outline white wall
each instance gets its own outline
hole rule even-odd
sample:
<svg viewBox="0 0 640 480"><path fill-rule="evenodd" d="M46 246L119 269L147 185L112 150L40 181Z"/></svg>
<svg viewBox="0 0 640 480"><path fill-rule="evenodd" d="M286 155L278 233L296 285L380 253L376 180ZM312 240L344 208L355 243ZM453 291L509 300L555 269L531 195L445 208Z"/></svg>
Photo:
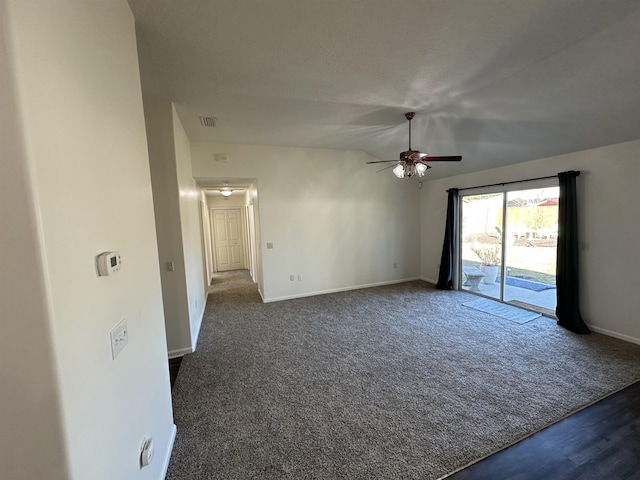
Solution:
<svg viewBox="0 0 640 480"><path fill-rule="evenodd" d="M204 248L205 277L207 288L209 287L213 273L212 242L212 236L208 200L207 196L202 189L200 196L202 225Z"/></svg>
<svg viewBox="0 0 640 480"><path fill-rule="evenodd" d="M180 213L180 221L186 279L186 285L192 349L195 349L206 303L206 285L204 267L204 250L201 213L201 199L202 191L193 178L191 162L190 142L175 110L172 104L172 116L175 145L175 158L177 174L178 194Z"/></svg>
<svg viewBox="0 0 640 480"><path fill-rule="evenodd" d="M173 107L169 102L153 101L145 99L144 106L153 192L153 199L157 231L157 239L169 358L194 352L206 302L205 267L203 259L202 224L200 217L201 191L193 179L191 171L190 142ZM168 262L173 262L173 272L166 267Z"/></svg>
<svg viewBox="0 0 640 480"><path fill-rule="evenodd" d="M0 476L14 480L45 478L55 480L69 478L61 412L60 388L50 323L50 307L45 279L38 221L37 201L32 187L29 166L23 140L23 130L14 97L16 93L10 71L13 52L8 28L13 27L5 0L0 0L0 125L0 144L3 148L0 168L0 255L2 268L0 274L0 364L5 366L0 372Z"/></svg>
<svg viewBox="0 0 640 480"><path fill-rule="evenodd" d="M63 470L57 471L60 449L66 448L69 479L157 479L162 476L174 434L151 193L133 18L125 0L87 2L82 0L38 1L2 0L9 8L17 102L24 135L23 155L32 173L34 216L17 225L38 224L40 248L33 248L33 229L25 228L25 244L5 253L24 257L30 251L37 274L38 249L43 253L42 277L31 286L35 306L20 305L14 321L31 334L22 345L21 362L32 363L58 383L61 411L57 416L44 402L49 385L38 375L21 378L32 395L50 415L52 445L42 458L37 448L29 451L29 461L18 455L2 471L35 470L53 454L53 473L16 475L10 478L66 478ZM97 277L94 256L106 250L119 250L123 260L122 271L111 277ZM129 344L114 361L111 357L109 330L121 320L127 320ZM152 465L141 470L137 459L143 436L154 438L157 456ZM50 362L44 361L51 353L42 337L48 334L43 324L48 322L57 377ZM56 447L55 423L62 422L64 446ZM32 317L43 314L42 283L48 297L48 319ZM2 434L19 437L24 432L13 430ZM24 333L11 341L25 341ZM34 448L41 439L31 438Z"/></svg>
<svg viewBox="0 0 640 480"><path fill-rule="evenodd" d="M183 354L192 352L188 297L186 290L186 277L181 230L180 209L176 166L171 103L164 102L152 102L144 100L144 108L149 154L149 160L153 191L153 199L157 236L158 259L161 279L163 304L168 351L170 358L175 353ZM173 272L167 266L168 262L173 264Z"/></svg>
<svg viewBox="0 0 640 480"><path fill-rule="evenodd" d="M446 212L446 189L454 186L458 188L554 175L561 171L579 170L583 173L577 178L580 241L588 243L589 249L581 252L580 263L581 310L584 320L596 330L640 343L640 324L638 317L637 273L640 269L638 242L640 238L640 225L638 221L640 166L640 141L634 141L480 172L426 182L421 195L421 273L422 277L432 280L436 279L443 241Z"/></svg>
<svg viewBox="0 0 640 480"><path fill-rule="evenodd" d="M261 244L262 232L260 224L260 203L258 193L257 182L252 185L249 193L250 203L253 203L254 220L256 249L256 266L257 282L259 287L264 284L263 262ZM264 299L264 295L260 289L260 294Z"/></svg>
<svg viewBox="0 0 640 480"><path fill-rule="evenodd" d="M257 236L255 207L254 202L254 196L257 197L257 192L255 186L252 184L245 194L246 211L247 219L247 230L248 268L253 282L257 282L258 277L257 252L258 238Z"/></svg>
<svg viewBox="0 0 640 480"><path fill-rule="evenodd" d="M419 245L418 190L415 181L398 181L389 171L376 174L380 166L364 164L370 157L362 152L331 150L205 143L193 142L192 147L193 174L197 178L256 178L259 203L259 235L258 260L262 266L259 287L265 301L415 278L419 273ZM214 162L214 153L230 154L230 163ZM303 281L289 282L289 274L302 274ZM274 243L274 249L266 249L266 243Z"/></svg>

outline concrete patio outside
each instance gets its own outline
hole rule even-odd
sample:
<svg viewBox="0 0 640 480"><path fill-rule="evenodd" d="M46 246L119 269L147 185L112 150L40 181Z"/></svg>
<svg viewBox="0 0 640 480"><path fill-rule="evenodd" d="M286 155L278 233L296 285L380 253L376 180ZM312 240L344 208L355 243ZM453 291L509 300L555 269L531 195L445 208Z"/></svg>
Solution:
<svg viewBox="0 0 640 480"><path fill-rule="evenodd" d="M537 291L510 285L505 285L504 290L504 301L508 303L513 303L520 307L526 308L543 314L547 316L554 316L556 305L556 290L555 286L541 291ZM463 285L462 290L472 293L492 298L496 300L500 300L500 283L486 284L480 280L478 287L479 291L472 291L469 286Z"/></svg>

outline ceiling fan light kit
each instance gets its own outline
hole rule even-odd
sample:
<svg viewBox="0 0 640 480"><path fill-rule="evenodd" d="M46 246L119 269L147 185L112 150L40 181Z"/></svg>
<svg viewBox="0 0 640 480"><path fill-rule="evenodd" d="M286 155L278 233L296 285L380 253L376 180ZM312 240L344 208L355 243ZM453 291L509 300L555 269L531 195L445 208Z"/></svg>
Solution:
<svg viewBox="0 0 640 480"><path fill-rule="evenodd" d="M404 162L400 162L393 168L392 172L399 178L409 178L416 175L420 177L424 176L425 172L431 167L421 162L416 162L410 163Z"/></svg>
<svg viewBox="0 0 640 480"><path fill-rule="evenodd" d="M420 151L411 149L411 120L415 117L415 112L406 112L405 117L409 122L409 146L408 150L400 153L399 160L388 160L368 162L368 164L398 162L392 171L397 178L410 178L414 176L422 177L431 167L424 162L437 161L461 161L462 156L431 156Z"/></svg>

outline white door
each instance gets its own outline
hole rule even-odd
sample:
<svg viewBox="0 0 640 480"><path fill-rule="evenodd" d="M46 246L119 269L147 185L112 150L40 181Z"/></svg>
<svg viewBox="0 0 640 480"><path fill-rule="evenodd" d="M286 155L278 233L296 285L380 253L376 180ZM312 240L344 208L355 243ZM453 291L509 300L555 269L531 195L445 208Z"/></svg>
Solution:
<svg viewBox="0 0 640 480"><path fill-rule="evenodd" d="M230 209L228 210L213 210L213 220L214 246L217 271L223 271L236 270L245 268L244 263L242 231L241 209Z"/></svg>

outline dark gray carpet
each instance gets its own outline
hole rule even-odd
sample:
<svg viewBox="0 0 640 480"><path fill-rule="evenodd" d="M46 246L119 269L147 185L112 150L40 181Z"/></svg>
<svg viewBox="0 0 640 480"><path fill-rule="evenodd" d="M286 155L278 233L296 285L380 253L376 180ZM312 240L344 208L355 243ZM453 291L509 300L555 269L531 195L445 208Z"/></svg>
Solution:
<svg viewBox="0 0 640 480"><path fill-rule="evenodd" d="M196 353L184 358L172 396L178 433L167 479L338 479L437 479L530 434L640 378L640 347L602 335L577 336L555 325L555 321L542 317L521 325L462 306L463 302L478 298L465 292L438 291L423 281L280 302L264 305L245 273L222 276L209 299Z"/></svg>

